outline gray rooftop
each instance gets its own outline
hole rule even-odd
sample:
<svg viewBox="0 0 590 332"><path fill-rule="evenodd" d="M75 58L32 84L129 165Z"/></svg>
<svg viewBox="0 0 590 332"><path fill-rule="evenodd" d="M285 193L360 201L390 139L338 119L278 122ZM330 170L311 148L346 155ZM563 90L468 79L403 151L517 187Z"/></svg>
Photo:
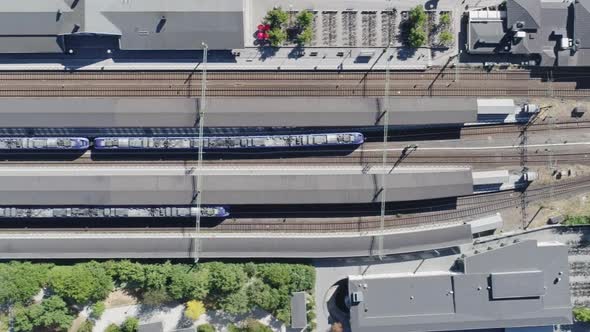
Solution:
<svg viewBox="0 0 590 332"><path fill-rule="evenodd" d="M590 53L586 52L590 43L590 29L587 23L590 18L590 1L582 0L573 2L557 0L507 0L506 6L505 28L494 20L476 19L469 23L469 52L488 54L504 52L523 55L538 55L542 66L590 66ZM559 46L562 38L572 38L575 45L572 49L561 49ZM518 31L526 32L525 37L516 39L514 34Z"/></svg>
<svg viewBox="0 0 590 332"><path fill-rule="evenodd" d="M534 239L503 247L497 247L481 253L471 253L462 259L463 269L420 274L398 274L349 277L349 294L356 294L361 300L351 306L351 324L353 331L374 332L399 331L449 331L475 329L538 326L571 323L571 306L569 294L567 246L560 244L538 244Z"/></svg>
<svg viewBox="0 0 590 332"><path fill-rule="evenodd" d="M292 294L290 306L291 310L291 328L300 329L304 329L307 325L307 316L306 293L304 292L296 292Z"/></svg>
<svg viewBox="0 0 590 332"><path fill-rule="evenodd" d="M66 173L56 174L46 173L42 175L32 169L30 174L9 174L5 172L0 175L0 201L7 205L132 205L193 204L195 196L196 181L194 176L178 175L157 175L140 171L133 175L93 175L83 174L70 176ZM381 197L381 177L374 174L313 175L310 170L308 175L233 175L230 171L222 175L211 175L203 176L203 204L343 204L380 202ZM387 197L388 201L406 201L459 196L473 194L473 182L471 170L467 168L419 169L396 170L386 176Z"/></svg>
<svg viewBox="0 0 590 332"><path fill-rule="evenodd" d="M244 47L243 17L244 13L244 1L224 0L203 0L199 1L179 0L160 1L156 0L128 1L112 0L7 0L0 3L0 53L14 53L55 52L61 47L55 43L59 36L74 34L99 34L120 36L120 48L126 50L202 49L201 42L206 41L211 49L228 49ZM24 45L13 50L17 39ZM9 43L4 43L4 38L8 38Z"/></svg>
<svg viewBox="0 0 590 332"><path fill-rule="evenodd" d="M138 332L161 332L164 330L163 327L163 323L161 322L153 322L155 323L140 324L138 328Z"/></svg>
<svg viewBox="0 0 590 332"><path fill-rule="evenodd" d="M194 127L197 123L196 118L199 102L197 98L0 98L0 127L103 127ZM370 126L382 124L384 104L382 98L347 97L341 98L304 98L296 97L280 98L266 97L262 98L251 97L247 98L208 98L205 127L239 127L252 126L257 127L306 126ZM477 121L477 98L391 98L390 107L392 114L389 118L392 125L460 124Z"/></svg>

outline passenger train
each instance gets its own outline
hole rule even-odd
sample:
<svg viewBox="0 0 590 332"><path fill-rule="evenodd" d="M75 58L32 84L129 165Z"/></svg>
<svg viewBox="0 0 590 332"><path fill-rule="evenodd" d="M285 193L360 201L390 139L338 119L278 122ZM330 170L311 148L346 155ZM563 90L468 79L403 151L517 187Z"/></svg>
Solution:
<svg viewBox="0 0 590 332"><path fill-rule="evenodd" d="M89 146L89 141L87 138L77 137L0 137L0 151L5 150L86 150Z"/></svg>
<svg viewBox="0 0 590 332"><path fill-rule="evenodd" d="M0 219L11 218L101 218L105 217L109 218L169 218L192 217L197 216L199 210L195 207L188 207L183 207L63 207L41 208L9 207L0 207ZM215 217L219 218L228 217L229 213L227 208L222 206L213 206L209 207L201 207L201 217Z"/></svg>
<svg viewBox="0 0 590 332"><path fill-rule="evenodd" d="M312 134L290 135L250 136L222 137L204 137L204 142L203 149L210 150L241 149L276 148L286 148L307 147L361 145L364 141L364 136L360 133L334 133L332 134ZM98 150L138 150L142 149L157 150L168 150L199 149L199 139L188 137L99 137L94 139L94 147Z"/></svg>

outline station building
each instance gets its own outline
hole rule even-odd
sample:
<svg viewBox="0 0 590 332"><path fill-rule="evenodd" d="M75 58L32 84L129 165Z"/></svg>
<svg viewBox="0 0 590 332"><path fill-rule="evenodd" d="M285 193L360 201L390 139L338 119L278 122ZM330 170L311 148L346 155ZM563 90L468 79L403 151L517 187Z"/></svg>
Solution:
<svg viewBox="0 0 590 332"><path fill-rule="evenodd" d="M468 12L467 35L467 52L474 54L510 54L528 56L536 65L545 66L590 66L590 26L587 22L590 18L590 0L576 0L572 1L552 0L508 0L503 10L473 10Z"/></svg>
<svg viewBox="0 0 590 332"><path fill-rule="evenodd" d="M569 280L568 246L554 242L539 243L535 240L525 240L517 243L488 245L462 255L448 271L433 272L362 275L348 276L347 303L350 309L350 324L352 331L375 332L397 331L404 332L485 330L494 332L519 331L532 327L542 328L560 324L570 324L572 320Z"/></svg>
<svg viewBox="0 0 590 332"><path fill-rule="evenodd" d="M86 40L90 39L89 44L95 47L115 47L121 50L183 50L202 49L202 42L206 42L209 48L224 50L244 47L244 12L248 0L201 0L197 1L185 0L143 0L139 1L125 0L8 0L0 2L0 53L73 53Z"/></svg>

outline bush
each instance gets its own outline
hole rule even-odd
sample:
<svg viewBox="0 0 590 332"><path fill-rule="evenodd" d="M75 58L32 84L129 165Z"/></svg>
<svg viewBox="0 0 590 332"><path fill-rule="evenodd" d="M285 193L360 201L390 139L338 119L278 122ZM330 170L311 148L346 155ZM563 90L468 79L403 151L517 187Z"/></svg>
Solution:
<svg viewBox="0 0 590 332"><path fill-rule="evenodd" d="M185 313L184 311L185 316L194 321L199 319L201 315L205 314L206 310L204 304L200 301L192 300L188 302L187 301Z"/></svg>
<svg viewBox="0 0 590 332"><path fill-rule="evenodd" d="M450 24L451 22L451 18L449 13L446 12L441 14L439 20L440 24L445 25L445 26Z"/></svg>
<svg viewBox="0 0 590 332"><path fill-rule="evenodd" d="M440 35L440 42L444 45L450 45L454 39L452 34L448 31L442 31Z"/></svg>
<svg viewBox="0 0 590 332"><path fill-rule="evenodd" d="M49 271L49 285L56 294L69 301L75 303L82 304L95 301L104 300L113 288L113 282L100 263L91 262L79 264L72 266L59 266L55 267Z"/></svg>
<svg viewBox="0 0 590 332"><path fill-rule="evenodd" d="M197 332L216 332L216 330L213 325L209 324L202 324L197 327Z"/></svg>
<svg viewBox="0 0 590 332"><path fill-rule="evenodd" d="M272 29L278 28L282 28L282 27L287 21L289 17L289 15L279 7L276 7L268 12L264 20L266 23L270 24Z"/></svg>
<svg viewBox="0 0 590 332"><path fill-rule="evenodd" d="M106 308L104 302L98 302L94 304L93 304L90 309L91 309L90 317L94 319L99 319L102 315L104 312Z"/></svg>
<svg viewBox="0 0 590 332"><path fill-rule="evenodd" d="M567 217L564 223L566 225L571 225L569 226L578 225L585 225L590 224L590 217L586 216L567 216Z"/></svg>
<svg viewBox="0 0 590 332"><path fill-rule="evenodd" d="M287 34L283 29L279 28L274 28L269 31L269 40L270 44L274 47L281 47L287 38Z"/></svg>
<svg viewBox="0 0 590 332"><path fill-rule="evenodd" d="M77 331L78 332L92 332L93 328L93 324L91 321L87 320L83 323L81 324Z"/></svg>
<svg viewBox="0 0 590 332"><path fill-rule="evenodd" d="M581 322L589 323L590 321L590 308L586 307L575 307L573 310L573 314L576 321Z"/></svg>
<svg viewBox="0 0 590 332"><path fill-rule="evenodd" d="M122 324L120 330L123 332L137 332L139 327L139 321L137 318L133 317L128 317Z"/></svg>
<svg viewBox="0 0 590 332"><path fill-rule="evenodd" d="M154 290L149 290L144 293L142 299L143 297L143 304L150 306L156 306L164 304L170 302L172 299L166 291L165 289L156 289Z"/></svg>
<svg viewBox="0 0 590 332"><path fill-rule="evenodd" d="M106 328L104 332L122 332L119 326L113 323Z"/></svg>

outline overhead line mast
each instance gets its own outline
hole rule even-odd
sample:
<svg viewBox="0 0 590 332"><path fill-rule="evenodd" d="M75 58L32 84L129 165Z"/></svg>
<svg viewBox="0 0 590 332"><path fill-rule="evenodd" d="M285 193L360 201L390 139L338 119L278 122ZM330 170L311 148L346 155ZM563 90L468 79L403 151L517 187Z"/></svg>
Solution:
<svg viewBox="0 0 590 332"><path fill-rule="evenodd" d="M386 208L387 195L386 189L387 187L385 181L386 181L387 149L388 138L389 120L389 114L390 102L389 98L390 92L390 60L389 51L392 44L391 41L384 51L386 58L385 84L384 93L384 103L383 126L383 137L382 160L381 189L381 203L380 226L380 233L378 237L378 254L379 258L383 258L383 243L384 223Z"/></svg>
<svg viewBox="0 0 590 332"><path fill-rule="evenodd" d="M207 61L208 45L204 42L202 42L203 50L203 68L201 84L201 96L198 109L199 135L197 168L196 183L196 206L197 210L195 228L195 234L193 244L194 263L198 263L200 255L200 250L201 242L200 235L202 192L202 177L203 149L204 141L203 139L206 104L206 94L207 72Z"/></svg>

